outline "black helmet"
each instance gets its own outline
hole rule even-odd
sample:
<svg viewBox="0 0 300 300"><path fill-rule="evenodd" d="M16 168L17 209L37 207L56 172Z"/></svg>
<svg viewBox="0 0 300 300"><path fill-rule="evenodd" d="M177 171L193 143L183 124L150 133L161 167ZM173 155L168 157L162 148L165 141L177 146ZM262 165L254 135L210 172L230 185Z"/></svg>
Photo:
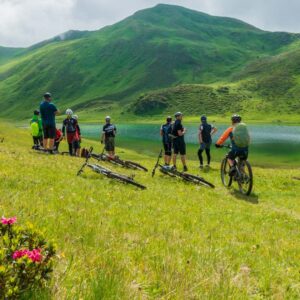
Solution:
<svg viewBox="0 0 300 300"><path fill-rule="evenodd" d="M38 110L34 110L34 115L39 115L40 113L40 111Z"/></svg>
<svg viewBox="0 0 300 300"><path fill-rule="evenodd" d="M201 116L201 121L204 122L208 121L207 120L207 117L204 115Z"/></svg>
<svg viewBox="0 0 300 300"><path fill-rule="evenodd" d="M166 120L166 121L170 123L172 121L172 117L170 116L168 116Z"/></svg>
<svg viewBox="0 0 300 300"><path fill-rule="evenodd" d="M48 92L44 94L44 98L48 99L52 97L51 93Z"/></svg>
<svg viewBox="0 0 300 300"><path fill-rule="evenodd" d="M235 114L231 117L231 121L234 123L240 123L242 120L241 116L236 114Z"/></svg>
<svg viewBox="0 0 300 300"><path fill-rule="evenodd" d="M175 118L179 117L177 116L182 116L183 114L181 112L177 112L176 114L175 112Z"/></svg>

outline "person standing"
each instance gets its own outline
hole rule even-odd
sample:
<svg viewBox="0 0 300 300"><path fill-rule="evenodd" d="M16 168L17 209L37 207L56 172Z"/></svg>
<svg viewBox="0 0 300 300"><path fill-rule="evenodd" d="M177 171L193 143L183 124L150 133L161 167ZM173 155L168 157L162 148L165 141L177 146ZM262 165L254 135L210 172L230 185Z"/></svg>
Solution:
<svg viewBox="0 0 300 300"><path fill-rule="evenodd" d="M54 144L54 140L56 135L56 128L55 117L59 114L59 110L56 107L52 102L52 95L49 93L45 93L44 96L44 100L40 105L40 110L42 121L44 137L43 142L43 148L51 153L53 153Z"/></svg>
<svg viewBox="0 0 300 300"><path fill-rule="evenodd" d="M174 152L173 159L173 168L176 169L176 163L177 155L180 154L184 172L188 171L188 169L186 163L186 146L184 138L184 134L185 135L187 130L183 127L182 123L183 115L180 111L175 114L175 121L172 132L173 138L174 136L173 143Z"/></svg>
<svg viewBox="0 0 300 300"><path fill-rule="evenodd" d="M110 116L106 116L105 120L106 124L103 127L101 139L101 144L105 143L105 149L108 153L111 158L114 158L115 156L115 140L116 132L117 130L115 125L111 124L111 120Z"/></svg>
<svg viewBox="0 0 300 300"><path fill-rule="evenodd" d="M75 138L73 142L73 148L76 156L79 157L80 157L81 141L81 132L80 127L78 123L78 117L77 115L73 115L73 118L77 121L76 132Z"/></svg>
<svg viewBox="0 0 300 300"><path fill-rule="evenodd" d="M164 157L165 165L168 166L169 166L171 161L172 155L172 139L170 136L172 133L172 119L169 115L166 120L166 123L162 125L160 130L160 134L162 138L162 141L165 153Z"/></svg>
<svg viewBox="0 0 300 300"><path fill-rule="evenodd" d="M73 117L73 112L71 109L67 109L66 112L67 118L63 121L63 125L62 130L64 139L67 138L67 139L69 150L70 157L71 156L75 155L74 147L74 143L75 145L77 139L76 134L77 126L78 124L76 119L74 118Z"/></svg>
<svg viewBox="0 0 300 300"><path fill-rule="evenodd" d="M32 133L33 141L34 145L33 148L38 149L43 146L43 130L42 121L39 117L40 113L39 110L35 110L34 113L34 114L30 122L31 129Z"/></svg>
<svg viewBox="0 0 300 300"><path fill-rule="evenodd" d="M59 147L60 143L63 139L63 135L61 130L60 129L56 129L56 134L54 147L54 151L57 153L59 153Z"/></svg>
<svg viewBox="0 0 300 300"><path fill-rule="evenodd" d="M216 128L212 125L207 123L207 117L203 115L201 118L201 124L199 128L198 138L200 147L198 151L198 155L200 163L200 169L203 169L203 158L202 154L204 150L205 150L207 158L207 163L206 167L210 168L211 157L210 150L212 142L212 135L216 133L217 132L217 128Z"/></svg>

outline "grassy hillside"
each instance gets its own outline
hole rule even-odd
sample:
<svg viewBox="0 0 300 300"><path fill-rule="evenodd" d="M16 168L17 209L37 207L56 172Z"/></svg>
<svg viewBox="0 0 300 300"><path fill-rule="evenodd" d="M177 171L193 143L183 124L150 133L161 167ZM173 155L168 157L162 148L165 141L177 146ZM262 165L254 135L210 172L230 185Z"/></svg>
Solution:
<svg viewBox="0 0 300 300"><path fill-rule="evenodd" d="M0 66L8 62L9 60L13 59L16 55L21 53L23 49L19 48L1 47L0 45Z"/></svg>
<svg viewBox="0 0 300 300"><path fill-rule="evenodd" d="M254 169L255 183L255 194L249 198L242 197L233 189L228 191L220 185L218 164L214 164L211 173L202 174L216 185L215 191L198 187L158 175L153 179L146 173L136 173L136 179L148 186L148 191L141 191L100 177L88 171L80 177L75 176L82 160L60 156L49 156L32 152L29 132L0 123L0 137L5 136L5 141L0 146L0 188L1 198L0 209L1 215L18 217L20 223L28 221L43 229L47 238L56 241L58 253L53 279L48 290L41 295L29 295L30 299L174 299L196 299L200 297L210 299L244 299L248 298L297 299L299 294L299 246L300 207L297 199L300 192L300 181L292 181L292 176L299 176L299 170ZM121 156L139 161L151 168L156 158L143 156L127 150L118 149ZM190 162L191 173L197 173L196 164ZM130 174L125 169L117 168L119 172ZM85 140L86 147L92 143Z"/></svg>
<svg viewBox="0 0 300 300"><path fill-rule="evenodd" d="M229 81L233 75L240 71L250 62L285 51L300 38L295 34L266 32L235 19L216 17L176 6L166 5L159 5L154 8L143 10L116 24L94 32L72 32L63 37L58 37L27 49L23 55L0 67L0 99L1 109L0 116L19 118L27 117L40 100L41 95L47 90L52 91L62 109L72 106L78 110L92 109L95 114L103 112L102 106L107 110L120 111L138 97L140 93L181 84L204 84L221 81Z"/></svg>

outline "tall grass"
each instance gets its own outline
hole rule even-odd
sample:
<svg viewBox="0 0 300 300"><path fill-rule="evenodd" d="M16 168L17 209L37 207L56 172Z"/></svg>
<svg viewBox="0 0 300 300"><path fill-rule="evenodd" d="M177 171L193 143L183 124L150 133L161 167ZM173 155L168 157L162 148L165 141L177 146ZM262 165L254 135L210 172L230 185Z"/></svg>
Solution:
<svg viewBox="0 0 300 300"><path fill-rule="evenodd" d="M150 174L136 172L136 180L148 186L145 192L102 177L87 170L82 176L77 177L76 173L82 163L81 159L40 154L30 150L31 140L28 132L0 122L0 135L6 138L0 146L0 214L7 216L17 216L21 222L31 221L36 226L43 229L47 238L56 240L58 255L53 278L48 290L44 292L45 297L55 299L245 299L297 299L299 295L300 241L299 236L300 214L299 196L300 182L291 178L300 174L298 170L254 168L254 194L250 197L243 197L234 189L226 190L221 184L219 176L219 164L214 163L210 172L200 174L217 186L215 190L189 184L157 174L152 180ZM154 157L141 155L131 150L122 149L121 157L137 160L151 169L155 161ZM189 168L192 173L199 174L196 162L190 161ZM85 146L93 144L99 152L101 147L94 142L84 141ZM119 168L115 170L129 175L134 172Z"/></svg>

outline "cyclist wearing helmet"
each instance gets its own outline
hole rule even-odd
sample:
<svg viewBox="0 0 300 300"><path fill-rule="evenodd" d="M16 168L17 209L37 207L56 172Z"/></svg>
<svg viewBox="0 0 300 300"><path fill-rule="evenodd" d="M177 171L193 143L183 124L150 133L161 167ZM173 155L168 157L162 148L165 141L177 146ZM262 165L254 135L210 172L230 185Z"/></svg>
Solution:
<svg viewBox="0 0 300 300"><path fill-rule="evenodd" d="M106 124L103 127L101 139L101 144L105 143L105 149L108 153L111 158L114 158L115 156L115 140L116 132L117 130L115 125L111 124L111 120L110 116L106 116L105 120Z"/></svg>
<svg viewBox="0 0 300 300"><path fill-rule="evenodd" d="M231 143L232 149L229 151L228 156L228 161L231 168L229 174L231 176L235 175L233 173L235 169L234 166L236 157L238 157L243 160L246 160L248 157L248 146L244 147L238 147L236 143L234 134L234 130L240 125L242 120L241 116L234 114L231 119L232 123L232 124L222 135L216 143L215 146L218 148L222 147L222 146L229 137L231 141Z"/></svg>
<svg viewBox="0 0 300 300"><path fill-rule="evenodd" d="M166 120L166 123L162 125L160 131L160 135L161 135L165 153L164 159L166 167L167 166L169 166L171 161L172 153L172 139L170 136L171 133L172 135L172 119L169 115Z"/></svg>
<svg viewBox="0 0 300 300"><path fill-rule="evenodd" d="M205 150L207 158L207 167L211 166L210 165L211 157L210 153L210 149L212 141L212 135L216 133L217 132L217 128L216 128L212 125L207 123L207 117L203 115L201 118L201 124L199 128L198 138L199 138L200 149L198 151L198 155L200 163L200 168L203 169L203 158L202 154L204 150Z"/></svg>
<svg viewBox="0 0 300 300"><path fill-rule="evenodd" d="M183 115L181 112L177 112L175 115L176 120L175 121L172 132L173 138L174 136L173 143L174 152L173 159L173 168L176 169L176 163L177 155L180 154L184 172L186 172L188 169L186 165L186 145L184 140L184 136L187 130L183 127L182 123Z"/></svg>
<svg viewBox="0 0 300 300"><path fill-rule="evenodd" d="M43 144L44 148L50 152L51 153L53 153L55 134L56 136L56 129L55 116L59 114L59 112L55 105L51 103L52 99L52 97L50 93L45 93L44 96L44 100L40 105L40 112L42 120L44 137Z"/></svg>
<svg viewBox="0 0 300 300"><path fill-rule="evenodd" d="M67 118L63 121L63 125L62 129L64 140L67 136L67 140L69 148L69 154L72 155L70 156L75 155L74 146L78 140L76 136L76 132L77 126L78 124L76 119L71 116L73 116L73 112L71 109L67 109L66 112Z"/></svg>

